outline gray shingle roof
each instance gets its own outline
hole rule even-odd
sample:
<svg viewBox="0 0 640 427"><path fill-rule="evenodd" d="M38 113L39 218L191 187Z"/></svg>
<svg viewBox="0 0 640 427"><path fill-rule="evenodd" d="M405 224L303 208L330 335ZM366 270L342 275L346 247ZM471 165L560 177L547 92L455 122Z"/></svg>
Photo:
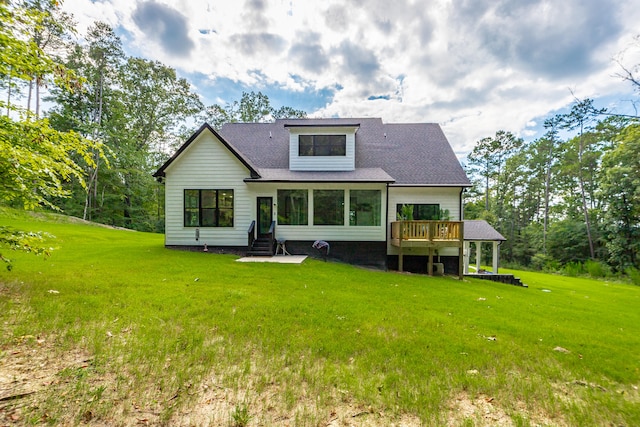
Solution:
<svg viewBox="0 0 640 427"><path fill-rule="evenodd" d="M292 171L288 169L268 169L262 168L257 170L260 175L260 179L246 179L247 182L256 181L261 182L265 181L274 182L286 182L290 181L301 182L371 182L390 183L395 180L383 170L379 168L358 168L353 171L324 172L312 171Z"/></svg>
<svg viewBox="0 0 640 427"><path fill-rule="evenodd" d="M413 124L384 124L380 118L347 118L345 119L283 119L270 123L231 123L223 125L219 133L248 163L255 166L263 178L270 176L284 181L288 175L291 180L297 180L297 174L289 171L289 127L300 126L360 125L356 135L356 172L360 178L369 174L372 181L393 182L397 185L470 186L470 182L442 131L439 125L431 123ZM357 172L362 169L371 171L378 169L390 176L390 181L381 173ZM330 177L329 173L320 172L325 177Z"/></svg>
<svg viewBox="0 0 640 427"><path fill-rule="evenodd" d="M504 237L489 224L484 220L464 220L464 240L471 241L507 241Z"/></svg>

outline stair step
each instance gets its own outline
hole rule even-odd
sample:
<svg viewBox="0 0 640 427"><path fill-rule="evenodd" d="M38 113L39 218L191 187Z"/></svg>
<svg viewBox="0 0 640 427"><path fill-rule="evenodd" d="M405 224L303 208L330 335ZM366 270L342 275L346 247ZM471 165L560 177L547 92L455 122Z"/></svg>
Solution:
<svg viewBox="0 0 640 427"><path fill-rule="evenodd" d="M247 256L273 256L273 253L270 251L256 251L252 250L247 252Z"/></svg>
<svg viewBox="0 0 640 427"><path fill-rule="evenodd" d="M248 256L273 256L274 252L273 244L271 239L259 238L253 242L252 246L247 253Z"/></svg>

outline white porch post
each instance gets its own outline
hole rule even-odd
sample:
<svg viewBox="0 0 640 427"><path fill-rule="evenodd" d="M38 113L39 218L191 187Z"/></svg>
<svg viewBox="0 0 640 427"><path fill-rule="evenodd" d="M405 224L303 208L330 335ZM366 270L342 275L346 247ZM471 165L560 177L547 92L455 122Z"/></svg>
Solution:
<svg viewBox="0 0 640 427"><path fill-rule="evenodd" d="M498 242L494 240L493 245L493 269L492 269L494 274L498 274Z"/></svg>
<svg viewBox="0 0 640 427"><path fill-rule="evenodd" d="M464 243L464 249L463 253L464 259L464 274L469 274L470 253L470 242L466 241Z"/></svg>
<svg viewBox="0 0 640 427"><path fill-rule="evenodd" d="M476 250L476 273L479 273L481 268L481 247L482 243L481 241L477 241L475 242Z"/></svg>

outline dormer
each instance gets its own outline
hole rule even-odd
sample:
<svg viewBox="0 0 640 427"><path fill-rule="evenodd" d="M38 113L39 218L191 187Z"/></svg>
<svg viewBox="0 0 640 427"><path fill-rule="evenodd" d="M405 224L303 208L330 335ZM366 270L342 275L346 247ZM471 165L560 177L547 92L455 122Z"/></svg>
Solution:
<svg viewBox="0 0 640 427"><path fill-rule="evenodd" d="M289 169L293 171L355 171L355 136L360 124L320 125L310 124L304 125L286 124L285 128L289 130L290 135L289 156Z"/></svg>

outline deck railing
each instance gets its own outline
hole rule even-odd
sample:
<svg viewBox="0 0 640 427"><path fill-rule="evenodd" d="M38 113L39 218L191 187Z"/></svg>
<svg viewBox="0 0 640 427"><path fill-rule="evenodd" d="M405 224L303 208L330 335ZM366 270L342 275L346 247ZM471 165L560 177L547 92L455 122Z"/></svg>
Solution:
<svg viewBox="0 0 640 427"><path fill-rule="evenodd" d="M391 239L402 240L423 241L427 242L432 241L462 241L463 237L463 231L462 221L445 221L423 220L404 220L391 223Z"/></svg>
<svg viewBox="0 0 640 427"><path fill-rule="evenodd" d="M251 223L248 230L248 248L251 249L256 238L255 235L255 230L256 222L255 220L251 222Z"/></svg>

